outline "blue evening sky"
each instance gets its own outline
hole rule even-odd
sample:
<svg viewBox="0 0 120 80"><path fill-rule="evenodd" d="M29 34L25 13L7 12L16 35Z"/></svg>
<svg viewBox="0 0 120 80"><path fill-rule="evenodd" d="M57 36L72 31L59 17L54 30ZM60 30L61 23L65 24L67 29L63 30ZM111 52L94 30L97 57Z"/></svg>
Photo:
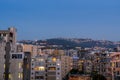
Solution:
<svg viewBox="0 0 120 80"><path fill-rule="evenodd" d="M12 26L16 27L18 31L17 36L18 34L18 40L26 39L30 39L34 40L39 39L44 39L60 37L75 38L84 38L101 39L99 40L105 39L109 40L118 41L120 40L120 0L0 0L0 29L6 29L11 26Z"/></svg>

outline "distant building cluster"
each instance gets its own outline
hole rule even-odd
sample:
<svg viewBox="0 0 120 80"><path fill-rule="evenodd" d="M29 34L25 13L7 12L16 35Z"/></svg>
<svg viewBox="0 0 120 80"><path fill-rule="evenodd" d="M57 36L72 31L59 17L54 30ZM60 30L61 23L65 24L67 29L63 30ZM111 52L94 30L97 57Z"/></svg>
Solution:
<svg viewBox="0 0 120 80"><path fill-rule="evenodd" d="M31 45L33 44L29 44L17 43L16 40L16 35L17 31L16 28L12 27L7 30L0 30L0 80L93 80L94 76L98 75L103 77L107 80L120 80L120 55L119 48L117 48L114 50L112 50L100 47L89 48L85 48L77 47L77 45L75 49L66 49L52 48L44 46L41 46L37 44ZM45 43L40 43L43 44ZM50 45L53 46L55 45Z"/></svg>

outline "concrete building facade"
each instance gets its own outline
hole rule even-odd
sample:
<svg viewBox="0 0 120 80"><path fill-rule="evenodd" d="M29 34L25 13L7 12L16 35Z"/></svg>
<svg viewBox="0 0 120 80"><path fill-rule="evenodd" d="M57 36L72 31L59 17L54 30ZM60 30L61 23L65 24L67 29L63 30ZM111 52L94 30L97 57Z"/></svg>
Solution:
<svg viewBox="0 0 120 80"><path fill-rule="evenodd" d="M4 80L4 76L5 68L5 47L6 43L1 39L0 40L0 80Z"/></svg>
<svg viewBox="0 0 120 80"><path fill-rule="evenodd" d="M22 52L18 53L11 53L10 58L10 70L9 79L12 80L23 80L23 67L24 53Z"/></svg>

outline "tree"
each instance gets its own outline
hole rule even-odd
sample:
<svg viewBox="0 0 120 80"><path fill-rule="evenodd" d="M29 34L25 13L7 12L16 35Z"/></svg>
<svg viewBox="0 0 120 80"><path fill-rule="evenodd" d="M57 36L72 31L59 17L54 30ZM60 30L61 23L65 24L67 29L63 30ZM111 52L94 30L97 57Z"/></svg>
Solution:
<svg viewBox="0 0 120 80"><path fill-rule="evenodd" d="M93 74L92 80L107 80L103 75L99 74L95 74L94 76Z"/></svg>

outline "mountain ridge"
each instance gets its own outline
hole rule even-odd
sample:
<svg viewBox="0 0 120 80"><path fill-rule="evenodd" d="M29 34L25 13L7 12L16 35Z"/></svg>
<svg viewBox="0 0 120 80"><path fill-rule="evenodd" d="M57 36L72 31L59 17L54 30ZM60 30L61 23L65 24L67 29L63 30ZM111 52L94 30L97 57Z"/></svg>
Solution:
<svg viewBox="0 0 120 80"><path fill-rule="evenodd" d="M50 38L52 39L40 40L35 40L37 41L29 40L22 40L17 42L25 44L31 44L36 45L34 44L42 45L46 45L44 46L51 45L60 45L64 48L68 48L83 47L88 47L89 48L98 46L98 47L113 48L114 48L118 45L116 44L115 43L115 42L107 40L95 40L88 38Z"/></svg>

